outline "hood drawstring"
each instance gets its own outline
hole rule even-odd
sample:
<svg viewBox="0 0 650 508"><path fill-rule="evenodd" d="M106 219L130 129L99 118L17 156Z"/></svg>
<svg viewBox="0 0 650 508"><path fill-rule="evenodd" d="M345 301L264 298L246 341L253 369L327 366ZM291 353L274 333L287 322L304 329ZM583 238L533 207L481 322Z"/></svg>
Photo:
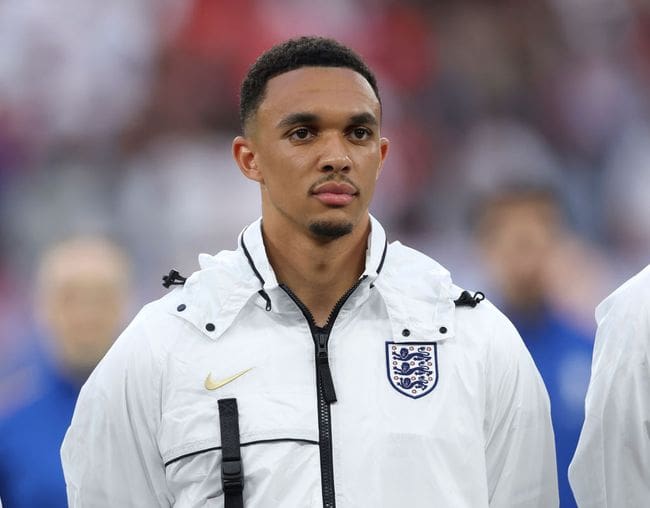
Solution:
<svg viewBox="0 0 650 508"><path fill-rule="evenodd" d="M168 275L163 275L162 279L163 283L162 282L163 287L168 288L173 285L184 285L187 279L187 278L180 275L178 271L171 269Z"/></svg>
<svg viewBox="0 0 650 508"><path fill-rule="evenodd" d="M468 306L473 308L477 306L481 301L485 299L485 294L479 291L475 292L473 296L467 291L463 291L457 300L453 301L457 307Z"/></svg>

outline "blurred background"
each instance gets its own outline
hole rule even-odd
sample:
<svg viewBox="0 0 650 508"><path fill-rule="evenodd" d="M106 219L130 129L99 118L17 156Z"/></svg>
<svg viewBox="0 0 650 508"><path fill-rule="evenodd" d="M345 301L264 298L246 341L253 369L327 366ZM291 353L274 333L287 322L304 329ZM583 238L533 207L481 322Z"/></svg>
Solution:
<svg viewBox="0 0 650 508"><path fill-rule="evenodd" d="M120 250L120 262L97 267L104 284L81 282L87 293L58 292L61 308L73 308L76 298L105 310L109 281L125 290L126 310L111 308L111 319L122 327L144 302L162 296L161 276L173 267L186 275L197 269L196 254L236 248L236 234L260 213L258 188L241 176L230 156L230 142L238 132L238 86L248 67L265 48L292 36L314 34L335 37L360 53L377 73L384 106L383 133L393 142L371 212L383 222L390 236L427 253L449 268L457 285L485 292L517 325L542 374L551 395L563 506L573 506L565 477L581 424L594 329L593 308L607 293L650 261L650 3L643 0L237 0L60 0L56 2L5 0L0 8L0 428L43 398L43 372L61 371L78 391L85 369L68 370L52 351L71 342L44 305L43 273L50 269L52 247L90 237ZM95 328L101 344L112 323L83 323L87 341ZM0 441L0 498L11 508L2 489L3 445Z"/></svg>

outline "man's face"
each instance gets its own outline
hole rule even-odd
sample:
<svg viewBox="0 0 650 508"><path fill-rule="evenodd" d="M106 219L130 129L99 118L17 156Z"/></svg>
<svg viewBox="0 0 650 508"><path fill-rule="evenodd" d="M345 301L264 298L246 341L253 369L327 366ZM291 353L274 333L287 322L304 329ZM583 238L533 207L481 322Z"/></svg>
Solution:
<svg viewBox="0 0 650 508"><path fill-rule="evenodd" d="M548 198L523 194L502 197L487 205L479 224L480 243L491 273L510 306L521 308L538 304L544 293L544 286L547 275L546 267L554 247L561 234L561 220L560 213L555 202Z"/></svg>
<svg viewBox="0 0 650 508"><path fill-rule="evenodd" d="M265 227L293 228L323 240L336 238L352 231L356 225L367 221L368 209L389 141L379 136L380 104L368 82L358 72L345 68L304 67L275 77L268 82L265 96L254 117L248 122L246 139L238 137L233 144L235 156L245 175L261 184L263 212Z"/></svg>
<svg viewBox="0 0 650 508"><path fill-rule="evenodd" d="M58 352L69 368L83 372L91 370L107 351L117 335L122 322L125 304L124 292L119 286L114 273L105 273L100 267L96 270L78 271L57 282L49 296L49 324L53 338L57 340Z"/></svg>
<svg viewBox="0 0 650 508"><path fill-rule="evenodd" d="M70 376L82 378L86 377L110 347L123 324L127 303L128 267L125 260L116 248L100 240L80 239L63 244L49 253L43 261L37 305L39 314L52 342L53 352L61 365Z"/></svg>

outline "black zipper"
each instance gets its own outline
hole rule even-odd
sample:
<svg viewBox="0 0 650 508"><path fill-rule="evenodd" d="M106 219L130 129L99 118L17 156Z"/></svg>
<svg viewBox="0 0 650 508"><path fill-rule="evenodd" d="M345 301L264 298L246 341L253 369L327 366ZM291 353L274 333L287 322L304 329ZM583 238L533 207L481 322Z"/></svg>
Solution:
<svg viewBox="0 0 650 508"><path fill-rule="evenodd" d="M318 400L319 444L321 471L321 477L323 504L323 508L335 508L335 495L334 484L330 405L337 400L329 363L328 348L329 337L335 321L341 309L347 300L360 285L367 276L364 275L339 299L333 308L324 327L317 326L312 314L300 299L284 284L279 285L296 304L306 318L315 344L317 389Z"/></svg>

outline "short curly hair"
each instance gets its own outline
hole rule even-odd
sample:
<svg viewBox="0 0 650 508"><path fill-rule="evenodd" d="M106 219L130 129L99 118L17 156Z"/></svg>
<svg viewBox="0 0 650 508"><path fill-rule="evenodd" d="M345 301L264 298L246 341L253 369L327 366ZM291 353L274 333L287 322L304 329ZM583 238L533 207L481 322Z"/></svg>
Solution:
<svg viewBox="0 0 650 508"><path fill-rule="evenodd" d="M305 36L297 38L290 39L273 47L261 55L250 68L241 85L240 94L240 115L241 129L245 130L247 122L253 117L265 96L266 86L269 80L281 74L300 68L308 66L325 67L339 67L348 68L361 74L368 82L372 88L377 98L381 102L376 79L373 73L359 56L349 48L332 39L313 36Z"/></svg>

